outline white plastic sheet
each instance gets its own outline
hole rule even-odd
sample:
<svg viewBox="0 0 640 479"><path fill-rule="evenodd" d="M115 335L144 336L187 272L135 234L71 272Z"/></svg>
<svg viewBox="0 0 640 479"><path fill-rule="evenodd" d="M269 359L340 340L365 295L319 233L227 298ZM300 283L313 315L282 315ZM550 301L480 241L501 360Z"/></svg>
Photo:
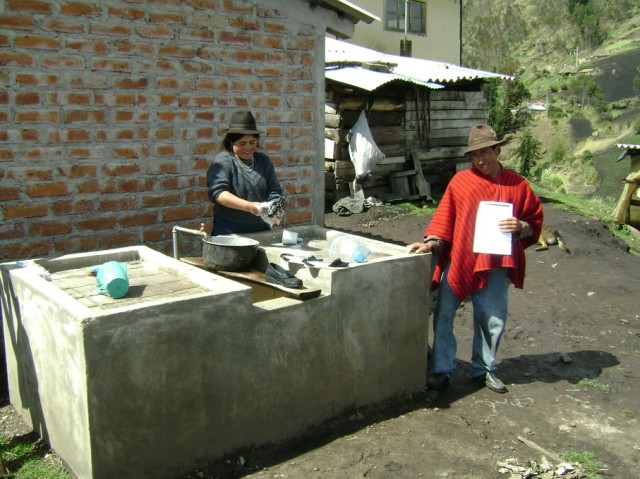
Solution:
<svg viewBox="0 0 640 479"><path fill-rule="evenodd" d="M379 149L373 139L364 110L362 111L357 121L348 134L349 147L348 147L350 158L354 165L355 169L356 178L361 178L369 174L379 160L385 158L385 154Z"/></svg>

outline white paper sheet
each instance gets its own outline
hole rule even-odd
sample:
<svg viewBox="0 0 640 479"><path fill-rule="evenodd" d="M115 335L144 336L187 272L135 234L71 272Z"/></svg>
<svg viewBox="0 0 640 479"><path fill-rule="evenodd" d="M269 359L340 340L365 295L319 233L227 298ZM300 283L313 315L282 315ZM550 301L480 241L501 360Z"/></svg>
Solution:
<svg viewBox="0 0 640 479"><path fill-rule="evenodd" d="M481 201L477 212L475 228L473 251L476 253L482 253L502 255L510 255L512 251L512 234L501 232L498 228L499 221L513 216L513 205L510 203Z"/></svg>

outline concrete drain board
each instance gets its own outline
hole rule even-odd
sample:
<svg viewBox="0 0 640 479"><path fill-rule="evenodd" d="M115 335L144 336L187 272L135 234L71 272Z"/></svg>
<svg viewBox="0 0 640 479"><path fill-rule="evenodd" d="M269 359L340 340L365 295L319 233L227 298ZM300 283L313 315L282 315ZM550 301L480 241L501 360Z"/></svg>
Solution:
<svg viewBox="0 0 640 479"><path fill-rule="evenodd" d="M107 295L101 294L96 289L96 278L90 275L91 268L84 268L61 271L52 274L50 282L83 305L90 309L107 310L113 308L129 307L133 305L140 306L145 303L190 296L207 294L209 290L200 286L187 278L180 278L170 271L159 267L156 263L139 259L126 262L129 287L127 295L121 298L114 299Z"/></svg>
<svg viewBox="0 0 640 479"><path fill-rule="evenodd" d="M304 301L283 297L254 303L251 288L143 247L79 254L35 262L48 270L50 282L35 268L17 268L14 262L0 265L5 343L11 403L33 429L49 442L79 479L174 478L242 448L277 443L304 435L310 428L353 408L364 407L423 390L426 369L429 255L407 255L402 247L374 243L381 257L353 268L298 271L308 284L321 288L323 295ZM129 263L130 292L120 300L95 293L96 279L86 272L110 259ZM264 260L280 261L281 250L264 238ZM312 241L328 240L329 232L300 229ZM304 254L321 251L321 243L306 244Z"/></svg>

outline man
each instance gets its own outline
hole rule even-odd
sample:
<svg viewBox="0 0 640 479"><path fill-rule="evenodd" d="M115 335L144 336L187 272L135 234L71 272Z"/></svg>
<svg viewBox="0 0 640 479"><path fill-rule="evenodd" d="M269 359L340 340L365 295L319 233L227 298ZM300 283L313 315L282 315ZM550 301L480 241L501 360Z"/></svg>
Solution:
<svg viewBox="0 0 640 479"><path fill-rule="evenodd" d="M408 246L411 251L438 254L438 260L432 280L432 291L439 287L433 321L434 336L427 384L429 388L439 390L447 386L453 370L457 344L453 329L453 322L456 312L463 299L470 297L473 305L474 333L472 352L472 378L480 384L500 393L508 392L504 383L495 376L495 359L507 317L509 282L517 288L523 288L525 269L524 248L537 243L543 220L542 205L525 178L503 167L498 160L504 140L500 141L492 128L484 123L472 127L465 155L471 154L472 167L453 176L424 235L424 243L417 242ZM493 224L493 228L511 235L510 254L493 254L474 251L474 235L492 227L475 223L481 201L506 203L512 207L507 217Z"/></svg>

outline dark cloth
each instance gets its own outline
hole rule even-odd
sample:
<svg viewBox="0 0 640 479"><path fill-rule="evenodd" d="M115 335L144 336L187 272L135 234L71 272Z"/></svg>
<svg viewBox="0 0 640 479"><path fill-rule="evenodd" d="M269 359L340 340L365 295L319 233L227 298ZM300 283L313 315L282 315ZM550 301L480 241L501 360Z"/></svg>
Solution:
<svg viewBox="0 0 640 479"><path fill-rule="evenodd" d="M209 168L206 175L209 200L214 204L214 224L212 235L259 231L269 229L269 225L259 217L247 212L225 207L216 202L217 197L225 191L251 202L266 202L282 196L282 188L276 176L275 169L269 157L265 153L255 152L253 169L249 171L243 168L238 159L230 152L224 151L217 154ZM218 233L218 229L226 231L225 233ZM238 231L229 231L237 226ZM220 220L220 228L215 224Z"/></svg>
<svg viewBox="0 0 640 479"><path fill-rule="evenodd" d="M507 268L509 272L508 277L516 288L522 288L524 283L525 267L525 248L537 242L543 222L543 212L541 203L525 179L511 170L504 169L495 180L473 168L459 172L452 178L432 219L425 232L425 236L435 236L445 241L447 245L439 258L432 280L432 288L437 289L445 266L450 262L451 266L448 275L448 282L458 298L463 299L487 284L488 272L498 268ZM513 215L520 220L527 222L531 226L532 235L520 239L513 240L512 255L474 254L473 249L476 215L481 201L507 202L513 204Z"/></svg>

